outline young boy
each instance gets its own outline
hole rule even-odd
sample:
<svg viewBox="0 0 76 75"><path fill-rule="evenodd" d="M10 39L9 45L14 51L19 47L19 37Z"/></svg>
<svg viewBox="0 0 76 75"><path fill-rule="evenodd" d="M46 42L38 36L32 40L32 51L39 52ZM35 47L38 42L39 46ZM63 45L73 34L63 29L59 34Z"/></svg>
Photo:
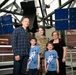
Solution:
<svg viewBox="0 0 76 75"><path fill-rule="evenodd" d="M50 42L48 42L46 46L47 47L47 51L45 53L45 69L46 75L56 75L56 73L59 73L59 65L57 52L54 50L53 49L53 44Z"/></svg>
<svg viewBox="0 0 76 75"><path fill-rule="evenodd" d="M29 75L38 75L39 73L39 71L38 71L40 68L40 56L41 52L40 47L36 45L37 43L37 42L36 38L31 38L30 43L31 43L31 47L28 61L27 65L27 69L29 69Z"/></svg>

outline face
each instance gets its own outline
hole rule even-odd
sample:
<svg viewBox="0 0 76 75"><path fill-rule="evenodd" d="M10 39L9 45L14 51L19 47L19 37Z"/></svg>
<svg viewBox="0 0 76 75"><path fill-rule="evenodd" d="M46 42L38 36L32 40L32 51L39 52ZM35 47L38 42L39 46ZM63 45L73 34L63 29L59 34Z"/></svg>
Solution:
<svg viewBox="0 0 76 75"><path fill-rule="evenodd" d="M52 36L54 40L55 39L58 39L59 37L59 36L55 31Z"/></svg>
<svg viewBox="0 0 76 75"><path fill-rule="evenodd" d="M27 28L28 27L30 22L28 18L24 18L22 22L23 27Z"/></svg>
<svg viewBox="0 0 76 75"><path fill-rule="evenodd" d="M52 44L48 44L47 48L48 50L52 50L53 49L53 45Z"/></svg>
<svg viewBox="0 0 76 75"><path fill-rule="evenodd" d="M44 30L41 28L39 28L39 31L38 31L40 35L44 35Z"/></svg>
<svg viewBox="0 0 76 75"><path fill-rule="evenodd" d="M36 45L36 40L35 39L31 39L30 43L31 43L32 46Z"/></svg>

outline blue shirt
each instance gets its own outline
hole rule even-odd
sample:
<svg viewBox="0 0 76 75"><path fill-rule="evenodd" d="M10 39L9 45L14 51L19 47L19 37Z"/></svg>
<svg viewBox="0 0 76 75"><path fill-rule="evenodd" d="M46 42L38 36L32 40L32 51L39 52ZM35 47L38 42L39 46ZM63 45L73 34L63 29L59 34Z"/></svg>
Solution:
<svg viewBox="0 0 76 75"><path fill-rule="evenodd" d="M36 69L38 65L38 54L42 53L41 52L40 47L38 46L36 46L32 48L31 47L30 52L28 62L29 69Z"/></svg>
<svg viewBox="0 0 76 75"><path fill-rule="evenodd" d="M46 51L45 53L46 65L48 71L56 71L56 59L58 59L58 56L56 51L54 50L50 51Z"/></svg>

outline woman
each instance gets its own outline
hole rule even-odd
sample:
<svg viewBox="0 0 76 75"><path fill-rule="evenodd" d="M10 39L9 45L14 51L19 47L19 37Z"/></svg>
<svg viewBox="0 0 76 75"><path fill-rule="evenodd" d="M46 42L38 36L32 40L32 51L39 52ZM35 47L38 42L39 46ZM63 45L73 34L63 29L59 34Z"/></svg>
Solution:
<svg viewBox="0 0 76 75"><path fill-rule="evenodd" d="M38 30L38 35L36 36L37 42L37 43L40 47L41 48L41 52L42 56L43 56L46 49L46 44L48 41L48 40L44 35L44 28L43 27L39 27Z"/></svg>
<svg viewBox="0 0 76 75"><path fill-rule="evenodd" d="M48 40L44 35L44 28L43 27L39 27L38 30L38 35L36 37L38 46L39 44L41 51L41 65L41 66L40 75L44 75L45 72L43 67L44 65L42 65L43 64L44 64L44 53L46 49L46 44L48 41Z"/></svg>
<svg viewBox="0 0 76 75"><path fill-rule="evenodd" d="M54 48L57 52L59 57L59 69L60 73L59 71L58 75L66 75L65 60L66 60L66 46L64 41L60 39L59 38L59 33L57 31L53 31L52 34L53 39L51 40L52 44L53 42Z"/></svg>

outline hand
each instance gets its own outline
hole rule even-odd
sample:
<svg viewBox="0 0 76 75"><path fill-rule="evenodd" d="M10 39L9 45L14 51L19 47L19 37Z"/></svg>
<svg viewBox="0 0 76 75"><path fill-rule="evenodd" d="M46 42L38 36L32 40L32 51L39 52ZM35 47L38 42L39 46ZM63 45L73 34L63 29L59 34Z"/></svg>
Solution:
<svg viewBox="0 0 76 75"><path fill-rule="evenodd" d="M59 73L59 68L57 68L57 73Z"/></svg>
<svg viewBox="0 0 76 75"><path fill-rule="evenodd" d="M20 60L20 56L18 54L16 57L15 55L15 60L18 61Z"/></svg>
<svg viewBox="0 0 76 75"><path fill-rule="evenodd" d="M47 69L45 69L45 73L47 73Z"/></svg>
<svg viewBox="0 0 76 75"><path fill-rule="evenodd" d="M29 66L27 65L26 71L29 71Z"/></svg>
<svg viewBox="0 0 76 75"><path fill-rule="evenodd" d="M66 60L66 58L64 56L62 59L63 64Z"/></svg>
<svg viewBox="0 0 76 75"><path fill-rule="evenodd" d="M38 65L37 69L39 70L40 69L40 65Z"/></svg>

